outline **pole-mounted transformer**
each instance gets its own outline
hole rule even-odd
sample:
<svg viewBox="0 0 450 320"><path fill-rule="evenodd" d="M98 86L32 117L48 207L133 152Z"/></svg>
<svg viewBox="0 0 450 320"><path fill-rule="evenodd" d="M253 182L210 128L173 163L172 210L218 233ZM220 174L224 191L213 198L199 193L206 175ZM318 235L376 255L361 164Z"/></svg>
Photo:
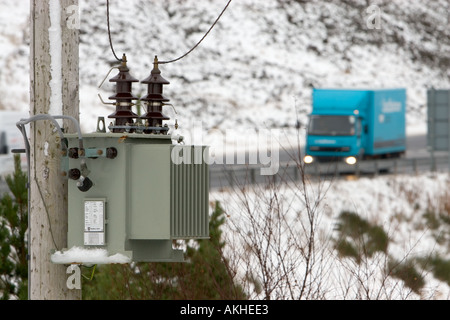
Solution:
<svg viewBox="0 0 450 320"><path fill-rule="evenodd" d="M146 112L140 117L132 110L137 98L133 93L133 88L139 81L131 75L125 54L116 75L108 81L116 83L115 94L110 97L116 110L108 117L113 120L109 126L109 132L97 125L97 131L82 136L84 150L80 150L79 135L66 135L69 152L63 154L63 175L69 178L68 223L68 248L58 253L55 263L71 264L75 263L90 264L99 263L95 258L72 258L71 249L76 248L91 252L95 249L107 250L108 256L122 256L127 261L164 262L180 262L184 260L183 252L173 247L174 240L201 239L209 238L209 164L200 156L208 153L207 146L187 146L179 144L184 138L173 135L165 121L171 119L163 114L163 107L168 105L169 99L163 95L163 86L170 83L161 74L156 56L153 69L148 77L140 82L147 86L147 94L139 100L145 104ZM104 121L104 117L99 117L99 123ZM174 157L183 160L174 162Z"/></svg>

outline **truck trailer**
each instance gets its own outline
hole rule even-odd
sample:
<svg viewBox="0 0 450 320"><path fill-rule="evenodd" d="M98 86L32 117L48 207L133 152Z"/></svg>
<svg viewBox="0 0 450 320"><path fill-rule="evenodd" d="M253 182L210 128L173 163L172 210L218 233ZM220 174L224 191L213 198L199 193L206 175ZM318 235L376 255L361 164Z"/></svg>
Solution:
<svg viewBox="0 0 450 320"><path fill-rule="evenodd" d="M388 158L400 157L406 153L406 89L399 89L313 89L312 96L312 111L309 117L307 132L304 162L309 164L315 161L321 162L326 161L344 161L348 164L354 164L358 161L365 159Z"/></svg>

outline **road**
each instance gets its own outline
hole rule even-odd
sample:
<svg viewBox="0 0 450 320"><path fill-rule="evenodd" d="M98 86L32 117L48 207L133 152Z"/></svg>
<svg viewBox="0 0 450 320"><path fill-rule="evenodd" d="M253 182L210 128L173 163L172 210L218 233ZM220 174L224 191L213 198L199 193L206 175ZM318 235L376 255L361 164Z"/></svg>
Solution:
<svg viewBox="0 0 450 320"><path fill-rule="evenodd" d="M434 170L443 171L449 170L450 166L447 152L435 152L433 160L430 153L427 149L427 137L424 133L423 135L412 135L407 137L407 151L405 157L400 159L369 161L362 161L356 166L352 166L342 163L330 163L306 167L306 173L314 176L341 175L354 174L363 175L377 175L381 173L402 173L413 174L418 172ZM240 184L259 182L267 181L268 176L261 176L259 166L231 165L233 164L221 165L213 164L210 171L211 179L210 177L211 188L218 188ZM298 177L299 174L295 164L299 160L298 150L280 150L279 155L280 170L279 175L285 174ZM303 149L300 154L304 154Z"/></svg>
<svg viewBox="0 0 450 320"><path fill-rule="evenodd" d="M431 170L432 166L431 155L427 149L426 142L426 135L414 135L407 137L407 152L405 158L396 162L392 160L381 162L367 161L363 161L360 165L358 174L370 174L387 172L410 173ZM234 183L249 183L266 181L271 176L261 176L260 167L258 164L253 166L226 164L224 165L212 164L210 172L210 184L211 188L217 188L236 185ZM294 164L291 157L298 157L298 150L280 150L279 155L279 163L285 167L280 167L279 174L286 173L296 177L299 173ZM355 168L344 164L337 166L334 164L329 164L320 168L310 167L307 171L308 174L317 175L325 175L347 174L348 172L355 173ZM438 170L448 170L449 166L448 157L446 152L435 153L435 168ZM3 178L4 177L0 177L0 195L8 190ZM290 162L290 167L286 169L285 165Z"/></svg>

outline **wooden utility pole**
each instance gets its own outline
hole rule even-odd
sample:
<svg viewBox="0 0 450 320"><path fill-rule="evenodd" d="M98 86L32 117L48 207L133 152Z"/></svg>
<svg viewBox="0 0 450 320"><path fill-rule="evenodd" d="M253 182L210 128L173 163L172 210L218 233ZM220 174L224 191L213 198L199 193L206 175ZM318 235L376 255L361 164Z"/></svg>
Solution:
<svg viewBox="0 0 450 320"><path fill-rule="evenodd" d="M29 228L30 236L29 253L30 257L29 300L81 300L81 290L69 290L66 284L68 277L66 273L67 266L53 264L50 259L53 250L60 250L67 247L67 182L61 175L61 141L51 121L39 121L31 124L30 133L31 137L30 164L30 224ZM79 41L79 26L74 25L74 15L78 14L78 0L30 0L30 41L30 64L31 96L30 115L47 114L54 115L66 115L79 119L78 73L79 57L78 53ZM75 128L72 123L65 121L61 124L68 133L75 133Z"/></svg>

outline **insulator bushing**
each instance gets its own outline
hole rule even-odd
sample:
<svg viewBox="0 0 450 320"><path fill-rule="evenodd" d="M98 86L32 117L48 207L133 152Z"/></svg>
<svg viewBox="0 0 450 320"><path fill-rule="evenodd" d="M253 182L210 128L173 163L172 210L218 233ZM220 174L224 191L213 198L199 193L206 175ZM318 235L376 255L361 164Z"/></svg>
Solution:
<svg viewBox="0 0 450 320"><path fill-rule="evenodd" d="M139 82L139 80L130 75L129 70L127 66L127 60L125 55L123 55L121 67L120 65L119 69L119 73L108 81L116 83L116 94L108 98L111 100L116 100L115 104L116 106L116 111L107 118L115 118L115 126L126 126L134 123L134 119L140 117L131 110L133 105L134 105L133 100L137 100L139 99L132 94L132 82ZM126 129L122 129L114 128L112 132L119 133L125 132Z"/></svg>
<svg viewBox="0 0 450 320"><path fill-rule="evenodd" d="M141 116L140 118L147 122L150 127L162 127L163 120L170 120L170 118L162 113L162 108L164 104L171 101L164 96L163 95L163 86L171 83L163 78L159 69L157 56L155 58L154 63L154 67L149 76L140 83L148 85L147 95L140 99L145 102L147 106L147 113Z"/></svg>

